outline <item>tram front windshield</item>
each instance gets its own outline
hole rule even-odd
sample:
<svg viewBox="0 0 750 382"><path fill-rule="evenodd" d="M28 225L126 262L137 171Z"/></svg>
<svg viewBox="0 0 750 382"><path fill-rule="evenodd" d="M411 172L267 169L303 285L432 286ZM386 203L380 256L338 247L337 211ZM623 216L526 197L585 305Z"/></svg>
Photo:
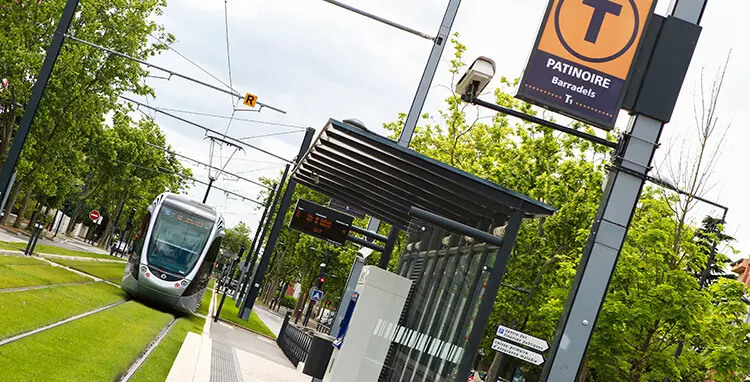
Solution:
<svg viewBox="0 0 750 382"><path fill-rule="evenodd" d="M205 247L213 225L211 221L190 214L164 205L160 209L148 246L148 263L161 270L172 274L184 276L194 267Z"/></svg>

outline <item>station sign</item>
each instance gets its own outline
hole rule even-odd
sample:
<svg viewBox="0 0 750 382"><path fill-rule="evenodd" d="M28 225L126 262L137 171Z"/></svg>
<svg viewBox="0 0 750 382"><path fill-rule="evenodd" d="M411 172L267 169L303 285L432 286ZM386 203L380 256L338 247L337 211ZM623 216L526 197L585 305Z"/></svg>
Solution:
<svg viewBox="0 0 750 382"><path fill-rule="evenodd" d="M299 199L291 219L289 227L300 232L325 240L335 245L343 245L346 241L353 221L353 217L334 210L303 199Z"/></svg>
<svg viewBox="0 0 750 382"><path fill-rule="evenodd" d="M606 130L611 130L614 126L626 92L626 85L639 50L644 32L657 0L550 0L537 37L517 92L517 98L582 121Z"/></svg>

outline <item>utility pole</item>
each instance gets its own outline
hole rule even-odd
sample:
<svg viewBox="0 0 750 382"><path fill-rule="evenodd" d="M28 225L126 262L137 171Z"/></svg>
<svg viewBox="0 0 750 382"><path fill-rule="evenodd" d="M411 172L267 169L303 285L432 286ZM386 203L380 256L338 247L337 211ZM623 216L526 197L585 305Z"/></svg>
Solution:
<svg viewBox="0 0 750 382"><path fill-rule="evenodd" d="M578 380L588 346L633 215L645 181L665 123L641 113L634 113L623 136L622 146L616 154L612 166L607 175L604 194L568 296L541 379L550 382ZM672 0L669 8L671 17L694 27L700 23L707 0Z"/></svg>
<svg viewBox="0 0 750 382"><path fill-rule="evenodd" d="M318 278L316 284L316 289L322 290L323 285L325 281L327 266L330 261L333 252L329 249L324 260L320 265L320 270ZM313 310L314 304L311 298L313 296L309 296L308 308L303 321L303 326L307 326L308 323Z"/></svg>
<svg viewBox="0 0 750 382"><path fill-rule="evenodd" d="M213 177L209 177L209 181L207 187L206 192L203 199L202 203L205 204L209 195L211 188L215 180Z"/></svg>
<svg viewBox="0 0 750 382"><path fill-rule="evenodd" d="M45 91L48 82L50 78L65 39L64 35L66 34L74 16L79 0L68 0L66 4L56 30L52 37L51 42L39 73L37 80L32 89L30 98L25 110L17 131L13 139L9 152L0 172L0 191L4 195L0 195L0 199L4 199L6 194L10 193L10 183L22 150L26 141Z"/></svg>
<svg viewBox="0 0 750 382"><path fill-rule="evenodd" d="M399 146L408 147L412 137L422 110L433 79L435 75L443 52L446 44L448 42L451 29L459 8L461 0L450 0L438 31L437 35L433 41L433 46L424 71L419 83L418 88L408 114L398 142Z"/></svg>
<svg viewBox="0 0 750 382"><path fill-rule="evenodd" d="M240 292L236 301L236 307L240 307L244 302L247 295L248 287L249 283L253 280L255 273L255 263L267 231L271 222L271 217L278 204L281 194L281 190L285 184L290 167L287 163L283 174L275 190L272 190L270 196L266 202L266 206L264 212L254 239L251 245L251 252L247 256L251 258L250 263L250 267L243 280L241 280ZM241 309L238 314L242 313Z"/></svg>
<svg viewBox="0 0 750 382"><path fill-rule="evenodd" d="M260 261L254 275L242 308L239 312L243 320L248 320L255 301L260 291L260 287L264 279L270 258L278 241L278 237L284 224L286 212L289 208L292 201L292 197L296 188L297 182L290 178L284 194L270 234ZM298 154L295 161L299 161L303 157L310 147L315 131L313 128L307 128Z"/></svg>

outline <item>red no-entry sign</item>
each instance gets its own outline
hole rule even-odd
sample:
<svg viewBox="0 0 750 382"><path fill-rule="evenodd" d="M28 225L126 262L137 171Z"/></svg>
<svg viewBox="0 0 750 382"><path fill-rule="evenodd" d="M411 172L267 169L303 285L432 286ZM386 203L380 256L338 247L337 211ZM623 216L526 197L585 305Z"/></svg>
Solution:
<svg viewBox="0 0 750 382"><path fill-rule="evenodd" d="M96 210L92 210L89 214L90 219L95 222L101 217L100 212Z"/></svg>

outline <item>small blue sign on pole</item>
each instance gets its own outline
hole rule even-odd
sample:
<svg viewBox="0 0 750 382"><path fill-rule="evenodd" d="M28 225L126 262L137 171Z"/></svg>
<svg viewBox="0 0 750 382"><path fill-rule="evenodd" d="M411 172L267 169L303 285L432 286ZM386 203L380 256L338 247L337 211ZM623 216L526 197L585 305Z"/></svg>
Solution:
<svg viewBox="0 0 750 382"><path fill-rule="evenodd" d="M319 302L323 299L324 293L322 290L315 288L314 288L311 293L311 295L310 299L315 302Z"/></svg>
<svg viewBox="0 0 750 382"><path fill-rule="evenodd" d="M338 349L341 349L342 344L346 334L348 327L359 297L359 293L355 291L352 293L351 300L350 304L348 305L346 313L342 321L340 329L337 338L332 345Z"/></svg>

